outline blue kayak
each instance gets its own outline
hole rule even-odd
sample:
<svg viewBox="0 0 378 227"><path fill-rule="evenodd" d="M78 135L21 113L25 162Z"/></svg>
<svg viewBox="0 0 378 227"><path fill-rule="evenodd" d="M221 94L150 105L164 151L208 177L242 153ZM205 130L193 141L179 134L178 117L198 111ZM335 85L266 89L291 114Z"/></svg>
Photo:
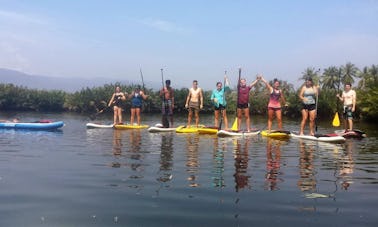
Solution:
<svg viewBox="0 0 378 227"><path fill-rule="evenodd" d="M44 123L38 122L25 123L19 122L13 123L15 122L4 122L0 123L0 129L18 129L37 130L51 130L60 128L64 126L64 122L62 121L59 121L55 122L48 122Z"/></svg>

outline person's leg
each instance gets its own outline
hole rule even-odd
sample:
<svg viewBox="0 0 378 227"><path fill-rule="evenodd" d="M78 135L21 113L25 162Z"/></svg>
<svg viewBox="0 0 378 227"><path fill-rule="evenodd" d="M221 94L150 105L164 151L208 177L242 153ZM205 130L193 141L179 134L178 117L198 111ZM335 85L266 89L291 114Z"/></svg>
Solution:
<svg viewBox="0 0 378 227"><path fill-rule="evenodd" d="M118 115L118 111L117 113L118 107L114 106L113 109L113 123L115 124L119 123L117 121Z"/></svg>
<svg viewBox="0 0 378 227"><path fill-rule="evenodd" d="M224 126L225 124L225 129L228 130L228 121L226 111L226 109L223 109L222 111Z"/></svg>
<svg viewBox="0 0 378 227"><path fill-rule="evenodd" d="M195 122L197 128L199 124L199 109L195 109L194 112L195 110Z"/></svg>
<svg viewBox="0 0 378 227"><path fill-rule="evenodd" d="M309 112L309 121L310 135L312 135L312 136L316 134L313 132L315 132L314 128L316 115L316 110L312 110L310 111Z"/></svg>
<svg viewBox="0 0 378 227"><path fill-rule="evenodd" d="M192 110L193 112L192 108L189 108L187 123L187 127L190 127L191 123L192 115Z"/></svg>
<svg viewBox="0 0 378 227"><path fill-rule="evenodd" d="M268 121L267 125L268 131L271 131L272 121L274 113L274 110L270 108L268 110Z"/></svg>
<svg viewBox="0 0 378 227"><path fill-rule="evenodd" d="M246 124L247 132L250 132L250 128L251 122L249 113L249 109L248 107L243 110L245 118L246 118Z"/></svg>
<svg viewBox="0 0 378 227"><path fill-rule="evenodd" d="M302 116L302 121L301 121L299 134L302 135L304 135L304 129L308 116L308 110L304 109L301 110Z"/></svg>
<svg viewBox="0 0 378 227"><path fill-rule="evenodd" d="M242 114L242 109L238 108L237 109L237 129L239 132L241 128Z"/></svg>
<svg viewBox="0 0 378 227"><path fill-rule="evenodd" d="M137 117L137 123L140 127L141 122L141 118L140 114L141 108L136 108L135 111L135 113Z"/></svg>
<svg viewBox="0 0 378 227"><path fill-rule="evenodd" d="M214 126L217 127L219 126L219 122L218 124L219 120L219 114L220 110L214 110Z"/></svg>
<svg viewBox="0 0 378 227"><path fill-rule="evenodd" d="M282 130L282 112L280 108L279 110L277 110L275 111L275 115L277 120L278 128L278 130Z"/></svg>
<svg viewBox="0 0 378 227"><path fill-rule="evenodd" d="M131 108L130 111L130 125L133 125L134 123L135 112L135 108Z"/></svg>
<svg viewBox="0 0 378 227"><path fill-rule="evenodd" d="M118 107L118 112L117 110L118 114L118 118L119 124L122 124L123 123L122 114L122 108Z"/></svg>

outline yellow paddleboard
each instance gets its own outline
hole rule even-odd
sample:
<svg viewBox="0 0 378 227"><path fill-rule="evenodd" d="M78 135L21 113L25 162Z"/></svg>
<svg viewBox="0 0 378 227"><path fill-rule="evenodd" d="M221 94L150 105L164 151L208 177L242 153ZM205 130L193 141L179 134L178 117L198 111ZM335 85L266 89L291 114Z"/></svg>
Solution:
<svg viewBox="0 0 378 227"><path fill-rule="evenodd" d="M119 125L115 125L113 126L117 129L144 129L150 127L147 125L137 125L121 124L117 124Z"/></svg>
<svg viewBox="0 0 378 227"><path fill-rule="evenodd" d="M267 130L263 130L265 131L261 131L261 135L266 137L279 138L289 138L290 136L290 132L288 131L281 131L271 130L270 132Z"/></svg>
<svg viewBox="0 0 378 227"><path fill-rule="evenodd" d="M187 127L183 125L180 126L176 128L176 133L197 133L199 128L203 128L204 126L205 125L200 125L197 127L195 126Z"/></svg>
<svg viewBox="0 0 378 227"><path fill-rule="evenodd" d="M198 128L197 130L199 134L217 134L218 130L218 128L211 128L206 127L202 128Z"/></svg>

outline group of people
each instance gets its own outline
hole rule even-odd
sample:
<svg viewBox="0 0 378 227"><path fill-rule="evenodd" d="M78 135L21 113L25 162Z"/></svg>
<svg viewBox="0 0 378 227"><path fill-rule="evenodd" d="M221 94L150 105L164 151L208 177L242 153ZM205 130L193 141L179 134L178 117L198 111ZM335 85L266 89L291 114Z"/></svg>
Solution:
<svg viewBox="0 0 378 227"><path fill-rule="evenodd" d="M236 109L237 117L231 129L240 132L243 118L245 122L245 131L251 132L251 123L249 110L250 90L261 80L269 92L268 113L267 131L271 131L273 119L276 118L277 122L277 130L282 130L282 105L286 106L286 101L278 79L274 79L272 85L259 74L254 81L248 85L245 78L240 78L237 88L237 104ZM317 111L317 107L319 92L319 85L314 84L312 78L307 78L299 93L299 97L302 102L302 107L301 111L302 117L299 134L303 136L306 123L309 122L309 135L315 135L315 122ZM130 124L134 124L135 116L137 119L137 124L140 125L140 114L143 102L148 96L138 86L131 94L121 92L118 85L108 104L109 107L113 106L114 114L114 124L122 124L122 111L121 102L131 98L131 109ZM226 110L227 105L226 96L226 92L230 90L228 78L224 76L224 84L220 81L216 83L216 88L212 91L210 99L214 107L214 127L221 129L223 122L225 130L230 130ZM195 127L199 127L199 113L204 105L204 98L203 91L198 85L198 80L193 80L192 86L189 90L184 107L188 110L187 127L191 127L191 123L194 115L195 121ZM171 86L171 80L166 80L165 85L160 91L160 96L162 99L162 119L163 127L173 127L174 90ZM337 93L337 98L344 103L344 108L345 130L353 130L353 115L356 105L356 95L355 91L351 89L351 84L347 82L341 96Z"/></svg>
<svg viewBox="0 0 378 227"><path fill-rule="evenodd" d="M143 102L143 100L147 99L148 96L138 87L131 93L129 94L126 92L122 92L119 86L117 86L108 104L108 107L113 107L114 114L114 118L113 123L116 124L121 124L123 123L122 118L122 102L128 99L132 100L131 101L130 118L130 124L133 125L135 117L137 118L137 124L140 125L141 121L140 114Z"/></svg>

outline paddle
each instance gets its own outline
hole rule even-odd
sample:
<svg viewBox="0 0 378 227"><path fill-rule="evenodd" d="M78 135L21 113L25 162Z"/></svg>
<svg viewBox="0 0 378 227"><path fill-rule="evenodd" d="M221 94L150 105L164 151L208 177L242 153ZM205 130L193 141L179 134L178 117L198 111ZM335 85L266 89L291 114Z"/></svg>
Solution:
<svg viewBox="0 0 378 227"><path fill-rule="evenodd" d="M163 105L162 103L162 108L164 108L164 112L162 118L162 123L164 128L169 128L169 122L167 118L167 112L165 104L166 101L165 100L164 86L164 82L163 69L161 69L161 77L162 83L163 95L162 99Z"/></svg>
<svg viewBox="0 0 378 227"><path fill-rule="evenodd" d="M337 107L335 115L333 121L332 120L332 125L335 127L339 127L340 125L339 115L338 113L339 103L338 105L339 101L337 97L336 101L336 105ZM337 94L339 94L340 90L340 75L339 73L338 89Z"/></svg>
<svg viewBox="0 0 378 227"><path fill-rule="evenodd" d="M232 126L231 130L234 131L238 131L238 122L237 111L238 107L237 109L239 98L239 93L241 74L241 68L239 68L238 82L237 85L237 93L236 108L236 117Z"/></svg>
<svg viewBox="0 0 378 227"><path fill-rule="evenodd" d="M111 107L112 106L107 106L105 107L94 114L93 114L88 117L92 120L95 120L99 114L103 113L104 111Z"/></svg>
<svg viewBox="0 0 378 227"><path fill-rule="evenodd" d="M143 93L146 94L145 90L145 86L144 82L143 75L141 68L140 69L141 80L142 82ZM145 109L146 104L144 101L142 105L143 109Z"/></svg>
<svg viewBox="0 0 378 227"><path fill-rule="evenodd" d="M224 81L223 86L223 102L222 102L224 105L225 101L225 89L226 79L226 75L227 71L225 71ZM223 116L224 110L225 112L225 106L223 110L222 108L220 111L221 117L219 125L218 130L221 130L222 126Z"/></svg>
<svg viewBox="0 0 378 227"><path fill-rule="evenodd" d="M316 97L316 104L315 111L316 109L315 116L315 131L316 133L318 128L317 121L318 106L319 99L318 96L319 98L319 88L317 88Z"/></svg>

